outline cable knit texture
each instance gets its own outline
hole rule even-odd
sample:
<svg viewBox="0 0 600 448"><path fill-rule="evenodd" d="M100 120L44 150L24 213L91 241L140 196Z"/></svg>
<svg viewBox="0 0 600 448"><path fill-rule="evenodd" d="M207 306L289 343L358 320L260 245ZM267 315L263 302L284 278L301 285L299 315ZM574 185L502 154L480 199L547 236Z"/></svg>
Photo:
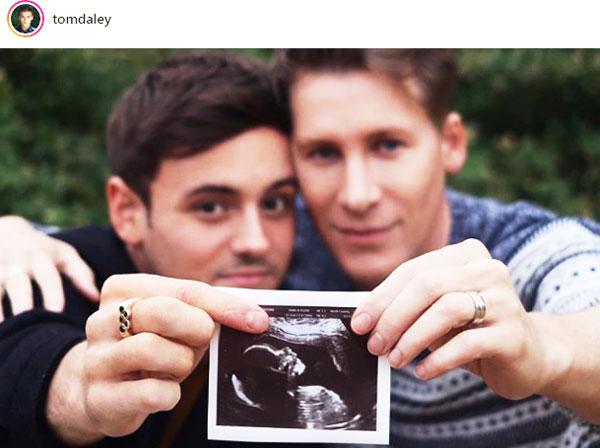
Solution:
<svg viewBox="0 0 600 448"><path fill-rule="evenodd" d="M413 374L414 364L402 370L394 370L392 375L390 447L506 447L511 446L534 447L583 447L600 446L600 427L580 421L570 412L556 402L537 396L514 402L499 397L477 376L460 369L428 382L419 381ZM560 218L552 213L525 202L503 204L495 200L477 198L450 190L447 193L452 213L451 243L457 243L468 238L476 238L484 243L494 258L501 260L509 267L514 286L526 309L554 313L566 313L582 310L600 304L600 225L592 221L575 218ZM305 213L299 215L299 232L296 255L286 286L292 289L352 289L352 285L318 239Z"/></svg>

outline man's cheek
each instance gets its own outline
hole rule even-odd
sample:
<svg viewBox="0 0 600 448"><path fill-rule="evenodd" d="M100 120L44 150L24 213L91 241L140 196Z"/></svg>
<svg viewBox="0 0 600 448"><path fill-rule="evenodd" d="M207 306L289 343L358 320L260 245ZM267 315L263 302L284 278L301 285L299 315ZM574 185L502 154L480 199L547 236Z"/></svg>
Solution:
<svg viewBox="0 0 600 448"><path fill-rule="evenodd" d="M325 213L332 204L336 197L337 185L331 182L327 182L327 178L321 177L316 177L311 180L312 187L309 190L309 197L308 199L309 205L322 209Z"/></svg>

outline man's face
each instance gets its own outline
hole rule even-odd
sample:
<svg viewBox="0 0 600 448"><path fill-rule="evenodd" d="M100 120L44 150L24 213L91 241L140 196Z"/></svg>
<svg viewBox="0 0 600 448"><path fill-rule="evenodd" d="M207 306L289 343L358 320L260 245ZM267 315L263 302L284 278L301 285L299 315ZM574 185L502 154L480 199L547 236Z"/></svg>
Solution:
<svg viewBox="0 0 600 448"><path fill-rule="evenodd" d="M31 26L31 25L33 18L33 14L29 11L22 11L19 15L19 19L22 32L28 30Z"/></svg>
<svg viewBox="0 0 600 448"><path fill-rule="evenodd" d="M450 150L445 139L429 118L424 109L407 91L383 77L366 71L341 73L304 73L298 77L291 90L294 122L293 157L301 190L320 233L344 269L358 287L370 289L377 285L404 261L445 244L449 235L450 219L444 194L445 171L450 171Z"/></svg>
<svg viewBox="0 0 600 448"><path fill-rule="evenodd" d="M206 151L187 158L165 160L150 187L151 208L141 247L149 271L163 275L200 280L214 285L259 288L277 288L286 272L293 246L294 232L294 199L296 192L295 180L286 137L277 131L267 128L256 128L226 141Z"/></svg>

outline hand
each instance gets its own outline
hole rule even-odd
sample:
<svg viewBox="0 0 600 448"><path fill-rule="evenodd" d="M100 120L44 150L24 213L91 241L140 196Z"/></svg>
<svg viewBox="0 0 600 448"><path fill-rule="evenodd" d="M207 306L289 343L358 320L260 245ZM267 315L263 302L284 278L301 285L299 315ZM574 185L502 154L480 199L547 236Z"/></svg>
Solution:
<svg viewBox="0 0 600 448"><path fill-rule="evenodd" d="M75 249L66 243L50 237L36 230L25 219L15 216L0 217L0 236L3 240L0 244L0 299L5 291L10 298L13 314L15 315L33 308L33 298L31 280L35 280L39 286L42 294L45 307L49 310L59 312L64 308L65 301L59 272L64 273L83 294L91 300L97 301L99 293L95 285L93 272L80 257ZM5 319L0 305L0 322Z"/></svg>
<svg viewBox="0 0 600 448"><path fill-rule="evenodd" d="M260 307L246 299L234 296L202 283L141 274L110 277L103 286L100 307L88 320L86 328L87 344L74 349L75 360L64 359L52 382L47 409L48 418L56 432L66 441L73 443L90 442L102 435L118 437L133 433L151 413L172 409L180 399L180 384L196 367L208 348L216 322L248 332L262 332L268 328L268 316ZM131 336L121 337L118 327L119 305L131 297L140 298L133 305L131 315ZM70 382L69 389L80 391L64 405L65 397L61 395L65 381ZM79 380L73 381L72 371L79 371Z"/></svg>
<svg viewBox="0 0 600 448"><path fill-rule="evenodd" d="M369 351L376 355L387 354L390 365L396 368L403 368L428 347L432 352L416 366L415 374L426 381L458 367L463 367L481 376L488 386L504 397L514 399L523 398L547 388L559 375L564 362L560 363L561 348L546 341L522 305L511 283L507 267L500 261L492 259L484 245L475 239L467 241L422 255L401 265L380 285L368 297L357 309L352 319L352 329L359 334L371 333L368 344ZM483 322L476 326L468 325L474 315L474 303L468 291L478 291L484 298L487 310Z"/></svg>

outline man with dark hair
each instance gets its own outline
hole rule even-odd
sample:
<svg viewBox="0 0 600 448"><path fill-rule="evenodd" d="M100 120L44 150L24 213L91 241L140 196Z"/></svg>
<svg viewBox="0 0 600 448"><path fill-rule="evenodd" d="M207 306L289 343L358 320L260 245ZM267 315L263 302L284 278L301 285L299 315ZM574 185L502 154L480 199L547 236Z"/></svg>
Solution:
<svg viewBox="0 0 600 448"><path fill-rule="evenodd" d="M284 53L279 67L293 114L293 155L305 202L321 237L335 257L327 253L301 206L298 244L286 284L297 289L375 289L354 315L352 325L356 334L371 334L367 348L374 354L386 354L395 371L392 383L392 446L497 446L592 445L600 441L599 429L589 422L600 422L598 387L600 350L598 344L600 229L597 223L579 219L558 219L554 214L525 203L504 205L492 200L475 198L445 189L445 176L460 171L467 157L467 141L461 117L451 110L451 92L455 76L452 54L446 51L416 50L290 50Z"/></svg>
<svg viewBox="0 0 600 448"><path fill-rule="evenodd" d="M176 56L147 73L124 95L114 109L107 125L107 144L111 173L106 189L111 228L84 228L58 234L59 238L74 245L95 273L98 286L103 284L100 310L67 283L65 313L57 314L38 309L12 317L0 326L0 438L2 446L45 446L56 444L112 443L107 437L126 437L126 446L171 444L177 435L184 446L206 446L206 426L196 423L206 417L206 392L191 409L164 413L174 408L182 395L195 403L199 381L191 382L192 391L179 385L203 360L216 321L250 333L266 330L267 314L256 305L208 286L217 285L274 289L280 285L290 258L294 235L294 201L296 189L288 147L289 124L286 111L280 107L264 66L223 52ZM138 272L166 275L192 280L178 280L149 275L114 275ZM121 310L121 327L116 326L119 305ZM196 369L200 379L206 366Z"/></svg>
<svg viewBox="0 0 600 448"><path fill-rule="evenodd" d="M20 25L14 29L20 33L25 34L29 34L35 32L37 28L35 28L31 25L34 19L35 9L28 5L26 5L19 8L18 14Z"/></svg>

